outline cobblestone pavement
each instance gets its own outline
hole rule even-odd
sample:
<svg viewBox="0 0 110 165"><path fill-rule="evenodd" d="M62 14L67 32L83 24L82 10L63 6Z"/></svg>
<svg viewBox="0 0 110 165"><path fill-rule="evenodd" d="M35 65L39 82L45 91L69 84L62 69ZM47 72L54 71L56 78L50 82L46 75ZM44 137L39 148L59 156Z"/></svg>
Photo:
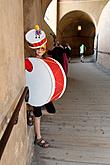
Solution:
<svg viewBox="0 0 110 165"><path fill-rule="evenodd" d="M57 113L53 116L44 116L42 120L42 131L44 138L48 139L51 145L49 149L44 149L37 146L34 147L34 154L32 160L31 165L110 165L110 76L102 71L102 70L98 68L92 63L87 63L73 62L69 64L69 71L67 84L67 88L62 98L55 102L56 110L57 108Z"/></svg>

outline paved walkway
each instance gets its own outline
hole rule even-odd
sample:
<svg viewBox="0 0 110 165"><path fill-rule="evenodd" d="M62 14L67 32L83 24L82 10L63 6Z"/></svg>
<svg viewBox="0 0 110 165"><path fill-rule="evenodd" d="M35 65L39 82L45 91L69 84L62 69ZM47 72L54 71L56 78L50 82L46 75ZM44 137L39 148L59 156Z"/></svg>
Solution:
<svg viewBox="0 0 110 165"><path fill-rule="evenodd" d="M75 61L69 64L69 71L67 87L66 91L62 98L55 102L57 112L54 117L52 116L44 116L42 123L42 132L45 138L51 143L51 147L47 149L40 148L39 146L35 146L34 154L33 159L31 165L110 165L110 76L95 67L93 63L82 63Z"/></svg>

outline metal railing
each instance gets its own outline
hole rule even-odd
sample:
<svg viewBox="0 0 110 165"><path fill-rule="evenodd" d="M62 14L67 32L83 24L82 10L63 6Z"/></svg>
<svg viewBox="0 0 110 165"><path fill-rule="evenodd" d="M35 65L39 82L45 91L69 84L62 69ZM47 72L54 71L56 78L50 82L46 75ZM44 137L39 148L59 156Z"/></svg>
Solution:
<svg viewBox="0 0 110 165"><path fill-rule="evenodd" d="M29 92L28 87L25 87L23 92L18 102L17 106L16 106L9 122L2 137L0 141L0 160L1 158L6 145L9 138L14 125L17 124L18 120L19 112L21 108L23 102L26 97L26 96L28 93Z"/></svg>

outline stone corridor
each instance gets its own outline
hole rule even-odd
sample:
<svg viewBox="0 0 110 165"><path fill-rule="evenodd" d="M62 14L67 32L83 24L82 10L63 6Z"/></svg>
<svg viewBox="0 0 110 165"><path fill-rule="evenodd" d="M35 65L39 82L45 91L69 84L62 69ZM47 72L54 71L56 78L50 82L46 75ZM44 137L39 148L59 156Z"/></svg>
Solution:
<svg viewBox="0 0 110 165"><path fill-rule="evenodd" d="M65 93L62 98L55 102L56 110L57 108L57 113L53 116L44 116L42 124L42 131L44 138L48 139L51 145L51 147L47 149L40 148L39 146L34 146L34 154L32 160L31 165L110 165L110 77L108 74L97 68L95 64L91 63L81 63L78 61L72 61L69 65L69 70L67 88Z"/></svg>

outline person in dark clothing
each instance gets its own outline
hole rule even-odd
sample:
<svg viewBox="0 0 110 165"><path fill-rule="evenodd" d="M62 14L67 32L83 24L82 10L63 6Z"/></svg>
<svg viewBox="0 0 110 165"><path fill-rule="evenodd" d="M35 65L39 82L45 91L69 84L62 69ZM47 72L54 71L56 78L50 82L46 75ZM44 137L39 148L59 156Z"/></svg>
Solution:
<svg viewBox="0 0 110 165"><path fill-rule="evenodd" d="M52 55L52 59L53 58L56 60L63 66L63 57L64 49L60 47L56 47L51 51Z"/></svg>
<svg viewBox="0 0 110 165"><path fill-rule="evenodd" d="M51 51L51 57L58 61L63 67L63 58L64 50L63 46L60 45L58 41L57 41L56 45Z"/></svg>

